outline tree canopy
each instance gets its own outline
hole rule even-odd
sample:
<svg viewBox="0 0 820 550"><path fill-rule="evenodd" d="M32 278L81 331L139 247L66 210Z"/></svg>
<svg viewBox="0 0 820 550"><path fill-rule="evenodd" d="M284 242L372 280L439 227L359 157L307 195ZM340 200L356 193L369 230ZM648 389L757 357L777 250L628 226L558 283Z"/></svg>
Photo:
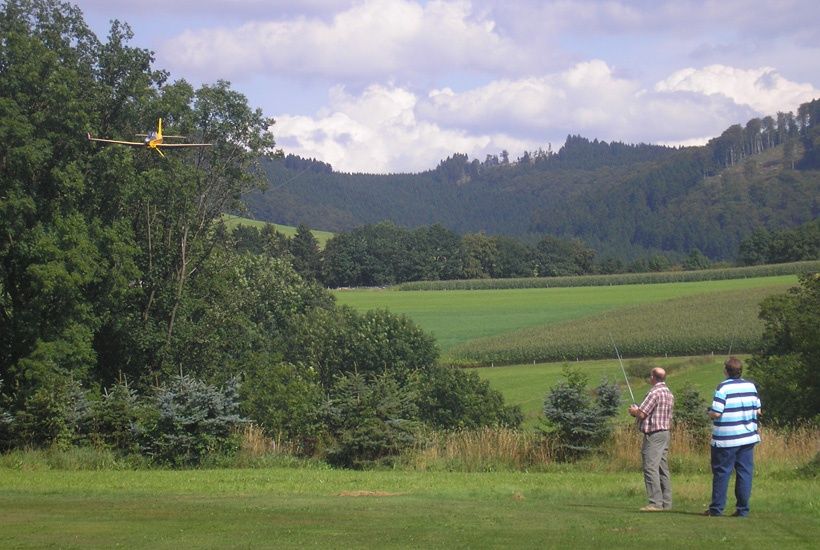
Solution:
<svg viewBox="0 0 820 550"><path fill-rule="evenodd" d="M750 366L750 377L758 383L764 410L764 418L780 424L793 424L801 422L817 422L820 418L820 375L817 370L820 363L820 275L816 273L803 276L798 287L792 288L785 294L767 298L761 305L760 316L765 321L764 349L753 357Z"/></svg>
<svg viewBox="0 0 820 550"><path fill-rule="evenodd" d="M319 265L317 242L304 226L290 242L267 230L242 240L225 229L221 215L239 207L242 196L266 183L264 164L277 154L269 120L225 81L194 87L153 66L153 53L128 45L133 36L127 24L115 20L104 42L90 31L77 7L55 0L11 0L0 5L0 393L0 447L101 442L124 452L142 452L158 461L179 465L200 463L207 449L228 450L234 430L249 418L272 433L300 441L306 453L318 436L344 444L355 417L338 424L336 405L354 391L377 397L384 387L403 404L395 414L414 416L389 421L424 422L412 387L431 377L437 353L433 339L407 320L382 311L364 315L335 306L332 296L314 281ZM181 134L213 146L158 154L153 150L88 142L86 132L125 140L153 125L162 117L167 134ZM355 464L394 452L409 440L375 435L380 450L353 443L344 463ZM496 424L506 412L494 402L482 421ZM325 170L318 162L305 168Z"/></svg>

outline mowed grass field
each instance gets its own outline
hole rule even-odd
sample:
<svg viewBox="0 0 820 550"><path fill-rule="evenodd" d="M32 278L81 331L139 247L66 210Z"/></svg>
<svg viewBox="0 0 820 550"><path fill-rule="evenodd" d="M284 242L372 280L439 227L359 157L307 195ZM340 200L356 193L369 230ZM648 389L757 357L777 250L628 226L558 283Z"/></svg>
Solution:
<svg viewBox="0 0 820 550"><path fill-rule="evenodd" d="M715 297L728 293L740 300L752 301L750 311L747 303L743 319L749 323L757 323L757 303L764 295L783 292L789 287L797 284L796 275L698 282L586 287L527 289L431 291L409 291L358 289L333 292L338 302L359 310L386 309L394 313L406 315L435 336L444 358L464 359L489 365L493 354L506 363L524 362L515 358L529 353L507 353L532 344L539 336L538 331L583 319L591 320L607 314L611 317L618 310L676 300L669 308L632 313L633 320L644 318L651 328L659 321L659 315L670 315L686 305L686 298L698 299L707 304ZM721 336L720 345L731 340L736 328L730 311L721 310L724 317L713 319L714 326L704 327L700 319L691 321L693 326ZM596 328L601 334L593 334L582 325L571 330L575 340L606 342L609 330L630 332L630 327L616 319L611 327L605 322ZM464 352L475 342L483 345L476 360ZM482 355L489 344L491 353ZM648 351L645 355L659 355Z"/></svg>
<svg viewBox="0 0 820 550"><path fill-rule="evenodd" d="M133 471L17 471L0 468L0 548L472 548L712 548L725 543L737 548L815 548L820 530L817 479L779 472L756 476L751 516L745 519L701 517L710 489L710 475L682 474L673 477L675 509L668 513L650 514L637 512L645 500L641 472L584 471L580 468L541 473L365 472L312 469L272 468L261 470Z"/></svg>

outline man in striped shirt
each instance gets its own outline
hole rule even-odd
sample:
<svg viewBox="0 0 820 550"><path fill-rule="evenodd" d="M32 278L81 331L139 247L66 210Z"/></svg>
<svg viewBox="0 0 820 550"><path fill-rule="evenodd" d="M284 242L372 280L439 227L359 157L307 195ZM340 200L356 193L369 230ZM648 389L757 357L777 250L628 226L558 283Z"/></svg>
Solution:
<svg viewBox="0 0 820 550"><path fill-rule="evenodd" d="M633 404L629 407L629 414L639 419L639 429L644 434L642 446L642 459L644 478L649 504L640 511L659 511L672 509L672 493L667 459L670 437L669 429L671 424L674 396L665 384L666 372L661 368L653 368L650 374L649 380L652 387L640 406Z"/></svg>
<svg viewBox="0 0 820 550"><path fill-rule="evenodd" d="M744 517L748 515L753 473L755 445L760 442L757 420L761 412L761 405L755 384L741 378L743 364L737 358L731 357L724 363L724 369L727 379L718 385L708 412L713 421L711 445L711 466L713 474L712 494L710 506L703 515L714 516L721 516L727 497L728 484L734 469L736 476L735 486L736 508L734 516Z"/></svg>

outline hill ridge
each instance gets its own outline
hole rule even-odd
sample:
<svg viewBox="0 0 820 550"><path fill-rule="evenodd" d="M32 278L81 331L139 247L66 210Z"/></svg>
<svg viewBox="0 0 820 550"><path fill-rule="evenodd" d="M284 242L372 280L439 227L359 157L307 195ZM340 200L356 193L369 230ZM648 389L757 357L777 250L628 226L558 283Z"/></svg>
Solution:
<svg viewBox="0 0 820 550"><path fill-rule="evenodd" d="M408 228L437 224L462 234L480 232L526 238L544 234L581 239L604 256L633 257L655 252L687 254L696 248L713 260L733 259L739 243L756 229L779 230L795 227L818 218L820 187L820 99L800 106L799 117L784 117L779 126L768 121L771 117L750 120L745 127L735 124L704 146L675 148L655 145L606 142L570 135L558 152L538 150L512 161L490 155L482 162L459 153L445 159L434 169L414 174L350 174L334 172L329 165L313 160L274 160L265 165L271 189L244 197L253 218L294 226L301 223L335 233L387 220Z"/></svg>

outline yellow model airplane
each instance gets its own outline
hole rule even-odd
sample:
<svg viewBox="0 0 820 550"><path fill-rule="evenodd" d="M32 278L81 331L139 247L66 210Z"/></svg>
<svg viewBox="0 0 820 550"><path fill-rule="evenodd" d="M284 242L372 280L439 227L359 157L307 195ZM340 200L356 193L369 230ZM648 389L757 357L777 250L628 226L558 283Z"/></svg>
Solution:
<svg viewBox="0 0 820 550"><path fill-rule="evenodd" d="M188 147L204 147L213 145L209 143L165 143L163 139L170 138L183 138L186 136L179 136L163 135L162 130L162 119L159 117L157 131L152 131L147 134L138 134L136 135L146 138L141 142L124 141L92 137L91 133L87 133L87 140L92 141L140 147L145 147L156 150L162 157L166 156L162 152L160 148L169 147L175 148Z"/></svg>

